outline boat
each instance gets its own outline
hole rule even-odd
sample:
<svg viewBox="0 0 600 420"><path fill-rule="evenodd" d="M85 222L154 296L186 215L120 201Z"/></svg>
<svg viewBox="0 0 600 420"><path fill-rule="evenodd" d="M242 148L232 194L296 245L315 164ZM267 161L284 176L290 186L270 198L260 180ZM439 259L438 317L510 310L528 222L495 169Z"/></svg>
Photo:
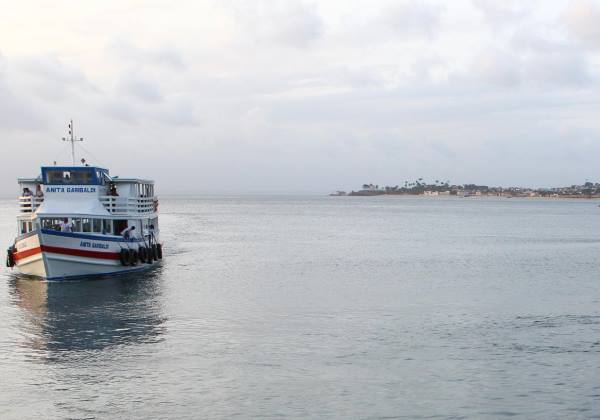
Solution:
<svg viewBox="0 0 600 420"><path fill-rule="evenodd" d="M72 120L69 125L69 137L62 140L71 142L71 166L42 166L39 177L33 178L18 178L20 193L17 220L18 233L12 244L7 251L6 266L15 268L21 274L46 280L64 280L121 274L149 269L159 263L163 255L158 219L158 201L152 180L111 176L108 169L97 166L91 166L81 159L81 166L75 162L75 143L84 140L75 138Z"/></svg>

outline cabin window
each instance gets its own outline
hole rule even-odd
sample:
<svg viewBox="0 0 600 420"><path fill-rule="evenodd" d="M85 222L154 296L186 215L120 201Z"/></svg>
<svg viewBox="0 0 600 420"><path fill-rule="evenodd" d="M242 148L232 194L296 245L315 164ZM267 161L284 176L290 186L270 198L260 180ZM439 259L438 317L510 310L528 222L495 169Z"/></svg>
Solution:
<svg viewBox="0 0 600 420"><path fill-rule="evenodd" d="M20 234L25 234L29 232L33 231L33 226L32 222L31 222L24 221L19 223L19 230Z"/></svg>
<svg viewBox="0 0 600 420"><path fill-rule="evenodd" d="M91 168L83 168L79 169L72 169L68 170L62 169L45 169L45 184L54 185L94 185L98 183L98 179L96 176L96 172Z"/></svg>
<svg viewBox="0 0 600 420"><path fill-rule="evenodd" d="M81 232L82 230L82 219L78 218L73 218L72 221L72 228L73 232Z"/></svg>
<svg viewBox="0 0 600 420"><path fill-rule="evenodd" d="M99 170L96 170L96 179L98 180L98 184L103 185L105 185L106 181L106 177L105 173Z"/></svg>
<svg viewBox="0 0 600 420"><path fill-rule="evenodd" d="M71 183L78 185L86 185L93 184L95 180L95 177L93 172L87 170L83 171L71 171Z"/></svg>
<svg viewBox="0 0 600 420"><path fill-rule="evenodd" d="M101 233L102 231L102 219L93 219L92 222L92 231L95 233Z"/></svg>
<svg viewBox="0 0 600 420"><path fill-rule="evenodd" d="M105 234L112 234L112 220L108 219L103 219L102 222L103 227L102 228L102 233Z"/></svg>
<svg viewBox="0 0 600 420"><path fill-rule="evenodd" d="M41 220L41 225L42 229L60 230L60 224L62 220L63 219L49 218L44 218L42 219Z"/></svg>
<svg viewBox="0 0 600 420"><path fill-rule="evenodd" d="M48 170L46 174L46 179L45 183L48 184L60 184L64 183L64 172L60 170Z"/></svg>
<svg viewBox="0 0 600 420"><path fill-rule="evenodd" d="M138 197L152 197L153 195L153 188L152 184L147 184L137 183L135 187L136 189L136 193Z"/></svg>
<svg viewBox="0 0 600 420"><path fill-rule="evenodd" d="M92 231L92 226L91 219L87 218L82 218L81 221L82 232L88 233Z"/></svg>

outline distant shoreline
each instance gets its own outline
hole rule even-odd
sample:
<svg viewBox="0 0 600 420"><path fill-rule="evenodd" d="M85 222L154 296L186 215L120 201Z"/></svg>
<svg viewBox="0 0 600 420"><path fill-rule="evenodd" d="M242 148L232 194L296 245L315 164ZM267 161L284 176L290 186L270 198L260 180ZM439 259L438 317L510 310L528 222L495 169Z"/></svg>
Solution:
<svg viewBox="0 0 600 420"><path fill-rule="evenodd" d="M471 196L453 195L436 195L414 194L355 194L349 193L344 195L332 194L328 195L332 197L408 197L434 199L460 198L469 199L487 199L491 198L504 199L516 199L539 200L600 200L600 196L585 197L583 196L516 196L490 195L475 195Z"/></svg>
<svg viewBox="0 0 600 420"><path fill-rule="evenodd" d="M423 196L447 196L470 197L483 197L528 198L552 198L575 199L600 199L600 183L594 183L587 181L582 185L574 185L562 187L542 188L489 186L473 184L450 184L450 181L441 181L437 180L433 183L424 182L422 177L413 182L404 181L404 186L380 186L376 184L363 184L361 189L347 193L339 190L329 195L334 196L369 196L392 195Z"/></svg>

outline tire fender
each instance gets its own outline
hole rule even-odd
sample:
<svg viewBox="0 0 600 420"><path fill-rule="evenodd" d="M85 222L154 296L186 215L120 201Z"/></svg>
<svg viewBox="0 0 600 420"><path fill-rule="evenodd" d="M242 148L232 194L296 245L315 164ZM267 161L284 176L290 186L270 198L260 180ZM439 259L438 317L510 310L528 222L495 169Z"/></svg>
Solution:
<svg viewBox="0 0 600 420"><path fill-rule="evenodd" d="M119 258L122 265L125 266L129 265L130 257L130 253L128 249L124 248L119 252Z"/></svg>

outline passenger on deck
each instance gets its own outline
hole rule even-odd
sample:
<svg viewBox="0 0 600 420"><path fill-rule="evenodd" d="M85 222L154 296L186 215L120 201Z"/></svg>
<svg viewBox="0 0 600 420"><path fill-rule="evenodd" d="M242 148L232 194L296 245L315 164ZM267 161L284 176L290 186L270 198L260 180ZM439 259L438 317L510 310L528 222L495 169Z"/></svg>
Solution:
<svg viewBox="0 0 600 420"><path fill-rule="evenodd" d="M154 240L155 242L155 228L153 224L150 224L148 227L148 235L150 243L152 243Z"/></svg>
<svg viewBox="0 0 600 420"><path fill-rule="evenodd" d="M41 188L41 185L38 184L36 188L36 191L35 196L39 198L43 198L44 196L44 194Z"/></svg>
<svg viewBox="0 0 600 420"><path fill-rule="evenodd" d="M119 195L117 191L116 186L113 184L111 184L109 188L108 195L111 196L117 196Z"/></svg>
<svg viewBox="0 0 600 420"><path fill-rule="evenodd" d="M26 187L26 188L23 189L23 191L22 195L25 197L29 197L33 196L33 194L30 189Z"/></svg>
<svg viewBox="0 0 600 420"><path fill-rule="evenodd" d="M60 230L62 232L72 232L72 223L68 221L70 220L68 218L64 218L59 224Z"/></svg>
<svg viewBox="0 0 600 420"><path fill-rule="evenodd" d="M130 226L122 231L121 234L125 239L134 239L135 237L135 226Z"/></svg>

